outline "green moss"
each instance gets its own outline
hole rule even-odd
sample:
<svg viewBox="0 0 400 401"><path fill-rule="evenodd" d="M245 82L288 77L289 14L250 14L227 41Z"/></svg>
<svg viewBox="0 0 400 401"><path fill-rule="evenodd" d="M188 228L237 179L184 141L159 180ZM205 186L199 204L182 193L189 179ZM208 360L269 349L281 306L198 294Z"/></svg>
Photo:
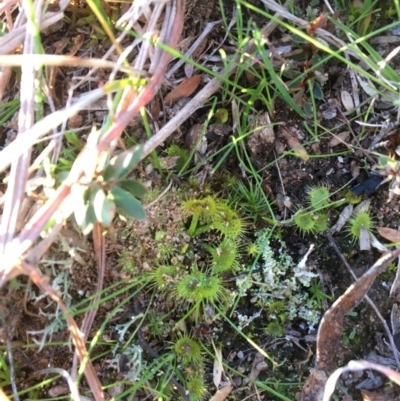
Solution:
<svg viewBox="0 0 400 401"><path fill-rule="evenodd" d="M282 326L278 323L278 322L275 321L271 322L267 325L266 332L274 337L282 337L284 333Z"/></svg>

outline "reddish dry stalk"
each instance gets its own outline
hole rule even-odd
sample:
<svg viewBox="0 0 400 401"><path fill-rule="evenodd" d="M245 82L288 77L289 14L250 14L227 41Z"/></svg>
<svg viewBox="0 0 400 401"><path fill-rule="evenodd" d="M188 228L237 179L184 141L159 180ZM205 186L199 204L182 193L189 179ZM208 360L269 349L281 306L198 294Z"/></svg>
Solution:
<svg viewBox="0 0 400 401"><path fill-rule="evenodd" d="M68 326L76 352L78 353L80 361L83 363L84 373L90 387L93 392L95 400L105 400L103 391L99 380L87 352L84 337L69 311L57 293L35 267L23 261L21 263L24 272L28 274L31 279L41 290L49 295L58 305L62 311L67 322Z"/></svg>
<svg viewBox="0 0 400 401"><path fill-rule="evenodd" d="M86 155L90 155L93 162L93 172L95 167L95 161L93 157L110 148L111 144L118 139L125 127L140 110L144 106L153 99L163 80L171 56L163 51L156 69L147 86L137 95L132 87L126 97L126 101L114 124L97 145L88 143L75 162L67 180L59 187L55 193L39 210L30 220L15 240L12 218L3 216L2 228L6 228L1 234L0 244L3 248L3 264L0 270L0 286L11 278L21 274L27 274L41 290L47 292L59 306L66 318L76 351L76 354L83 365L86 378L96 400L104 400L104 395L98 378L88 355L85 344L85 336L80 330L63 302L58 295L36 268L23 259L25 254L37 239L48 221L61 207L65 205L71 194L71 188L74 183L78 183L87 170L87 162ZM177 45L182 30L185 5L185 0L173 0L173 6L168 25L170 29L167 36L167 45L173 48ZM13 164L14 174L8 189L9 193L8 204L18 204L23 196L23 191L17 189L25 188L26 179L29 163L24 163L23 167ZM101 233L101 227L97 224L94 233L95 242L98 246L98 266L103 266L99 271L98 289L102 288L102 277L104 273L104 239ZM46 241L45 245L34 248L29 254L29 260L38 260L46 248L51 245L51 241ZM87 335L94 318L94 314L85 316L85 323L83 327ZM22 158L26 160L31 148L27 148Z"/></svg>
<svg viewBox="0 0 400 401"><path fill-rule="evenodd" d="M97 265L98 279L96 293L89 305L89 309L86 313L81 326L81 332L83 333L85 341L87 339L92 325L98 309L99 301L101 297L100 294L103 288L105 268L105 244L104 229L102 225L96 222L93 229L92 234ZM71 373L72 380L75 380L78 360L78 353L75 351Z"/></svg>
<svg viewBox="0 0 400 401"><path fill-rule="evenodd" d="M67 199L70 194L72 183L78 183L87 166L86 154L93 156L93 152L99 154L109 148L112 142L118 139L125 127L140 110L144 106L153 99L161 84L169 61L172 56L168 53L164 52L161 57L158 69L150 80L147 86L137 96L132 88L129 98L133 91L134 101L130 104L126 103L126 110L122 110L115 123L104 136L102 140L94 147L87 144L75 162L67 180L58 188L56 192L41 208L32 218L18 237L18 255L22 256L39 236L48 221ZM169 39L169 47L175 47L178 42L183 25L184 0L176 0L176 13ZM11 272L12 266L6 264L1 268L2 272ZM0 285L6 281L3 276Z"/></svg>

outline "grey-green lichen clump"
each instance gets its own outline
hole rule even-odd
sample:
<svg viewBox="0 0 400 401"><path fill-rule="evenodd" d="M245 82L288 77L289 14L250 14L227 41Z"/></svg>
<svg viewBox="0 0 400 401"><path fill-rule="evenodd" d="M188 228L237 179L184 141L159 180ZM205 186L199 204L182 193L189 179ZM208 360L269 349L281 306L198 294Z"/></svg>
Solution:
<svg viewBox="0 0 400 401"><path fill-rule="evenodd" d="M312 272L303 259L296 265L291 257L286 251L286 244L281 240L278 255L271 248L268 231L259 232L256 242L261 254L260 260L253 269L258 271L250 276L242 277L236 280L239 296L252 295L251 302L260 307L261 310L266 311L267 318L270 323L267 327L267 332L278 337L283 334L283 327L297 318L304 320L311 331L318 322L320 317L320 309L307 290L311 284L311 280L318 276L316 273ZM238 314L240 326L245 327L258 316L246 316Z"/></svg>

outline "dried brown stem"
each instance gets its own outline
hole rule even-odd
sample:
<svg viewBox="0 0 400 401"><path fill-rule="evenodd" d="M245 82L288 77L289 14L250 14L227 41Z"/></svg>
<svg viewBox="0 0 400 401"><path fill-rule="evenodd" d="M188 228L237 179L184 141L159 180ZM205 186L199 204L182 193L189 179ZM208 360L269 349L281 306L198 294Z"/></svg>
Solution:
<svg viewBox="0 0 400 401"><path fill-rule="evenodd" d="M96 401L100 401L105 400L102 388L93 366L87 352L84 337L79 329L70 312L57 293L35 267L24 261L21 264L23 271L28 274L31 279L42 291L46 293L55 301L62 311L67 322L68 326L76 352L78 353L80 361L85 364L84 368L82 367L86 378Z"/></svg>

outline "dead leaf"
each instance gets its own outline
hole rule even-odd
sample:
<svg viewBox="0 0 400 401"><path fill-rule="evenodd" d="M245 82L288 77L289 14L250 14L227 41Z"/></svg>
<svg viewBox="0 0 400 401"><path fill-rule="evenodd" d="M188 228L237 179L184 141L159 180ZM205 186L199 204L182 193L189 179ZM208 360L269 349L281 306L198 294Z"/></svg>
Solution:
<svg viewBox="0 0 400 401"><path fill-rule="evenodd" d="M217 389L218 389L221 382L222 373L223 371L222 358L222 354L221 349L217 348L215 348L215 353L216 355L214 360L213 371L213 381Z"/></svg>
<svg viewBox="0 0 400 401"><path fill-rule="evenodd" d="M304 160L308 160L309 158L307 151L297 138L292 135L287 129L281 127L281 131L285 137L286 140L289 146L296 154L298 156Z"/></svg>
<svg viewBox="0 0 400 401"><path fill-rule="evenodd" d="M193 71L194 73L195 68L193 64L185 63L184 68L185 75L187 78L191 78L193 75Z"/></svg>
<svg viewBox="0 0 400 401"><path fill-rule="evenodd" d="M330 232L333 234L340 231L350 218L353 212L354 207L352 204L348 204L342 211L335 225L331 227Z"/></svg>
<svg viewBox="0 0 400 401"><path fill-rule="evenodd" d="M400 242L400 231L390 228L384 227L380 227L379 229L378 227L378 231L381 236L391 242L395 243Z"/></svg>
<svg viewBox="0 0 400 401"><path fill-rule="evenodd" d="M72 56L73 56L79 51L83 44L83 39L84 39L83 35L77 35L77 36L73 38L73 45L71 49L68 54Z"/></svg>
<svg viewBox="0 0 400 401"><path fill-rule="evenodd" d="M371 202L371 199L366 199L360 203L355 207L353 212L353 216L355 216L360 213L363 212L368 212L369 207Z"/></svg>
<svg viewBox="0 0 400 401"><path fill-rule="evenodd" d="M389 251L389 249L382 244L370 231L369 233L369 237L371 245L372 246L378 250L383 253Z"/></svg>
<svg viewBox="0 0 400 401"><path fill-rule="evenodd" d="M350 169L352 177L353 178L357 178L359 176L360 172L360 167L356 161L354 160L351 162Z"/></svg>
<svg viewBox="0 0 400 401"><path fill-rule="evenodd" d="M400 374L394 370L387 367L383 365L371 362L366 360L362 360L358 361L352 360L346 366L336 369L331 375L327 381L322 401L327 401L331 400L331 395L334 393L337 381L342 374L348 372L361 372L368 369L377 371L383 375L387 376L390 380L399 385L400 383ZM372 395L372 398L364 398L364 401L369 400L388 401L385 398L381 399L377 393L368 392ZM308 401L313 401L317 400L317 398L309 398ZM379 398L375 398L375 393ZM393 400L393 398L389 398L389 400ZM362 392L367 390L361 390Z"/></svg>
<svg viewBox="0 0 400 401"><path fill-rule="evenodd" d="M268 112L263 112L265 113L261 114L254 120L248 130L253 133L248 137L247 145L252 156L257 156L262 158L266 158L270 152L274 150L275 135L274 131Z"/></svg>
<svg viewBox="0 0 400 401"><path fill-rule="evenodd" d="M353 399L351 395L345 395L342 399L341 401L353 401Z"/></svg>
<svg viewBox="0 0 400 401"><path fill-rule="evenodd" d="M201 80L201 75L195 75L190 78L186 78L176 87L165 97L165 103L171 105L181 99L190 96L198 87Z"/></svg>
<svg viewBox="0 0 400 401"><path fill-rule="evenodd" d="M256 79L255 75L254 75L250 72L249 71L245 71L245 77L247 82L250 88L251 87L256 84Z"/></svg>
<svg viewBox="0 0 400 401"><path fill-rule="evenodd" d="M348 131L344 131L336 135L329 141L328 146L330 147L334 147L340 144L346 144L346 140L347 140L350 134L350 132Z"/></svg>
<svg viewBox="0 0 400 401"><path fill-rule="evenodd" d="M173 169L176 165L179 158L179 156L169 156L161 158L160 159L160 164L161 168L165 170L169 170Z"/></svg>
<svg viewBox="0 0 400 401"><path fill-rule="evenodd" d="M210 401L223 401L226 399L233 389L233 386L229 384L230 385L225 386L219 390L211 397Z"/></svg>
<svg viewBox="0 0 400 401"><path fill-rule="evenodd" d="M359 244L360 250L364 250L369 251L371 250L371 244L368 230L364 227L361 227L360 231Z"/></svg>
<svg viewBox="0 0 400 401"><path fill-rule="evenodd" d="M259 352L258 351L252 364L252 366L251 371L249 375L249 379L252 381L255 381L259 375L261 371L266 369L268 366L264 361L265 357Z"/></svg>
<svg viewBox="0 0 400 401"><path fill-rule="evenodd" d="M152 106L150 110L150 113L154 119L157 119L159 116L161 111L160 102L159 98L157 97L156 96L153 102Z"/></svg>
<svg viewBox="0 0 400 401"><path fill-rule="evenodd" d="M233 123L232 128L234 132L239 124L240 120L239 113L239 109L235 99L232 99L232 119Z"/></svg>
<svg viewBox="0 0 400 401"><path fill-rule="evenodd" d="M313 149L314 154L320 155L321 153L320 147L318 143L315 143L311 145L312 151Z"/></svg>
<svg viewBox="0 0 400 401"><path fill-rule="evenodd" d="M178 51L183 54L187 51L192 43L195 39L197 37L193 36L188 36L188 37L182 40L177 46L177 51Z"/></svg>
<svg viewBox="0 0 400 401"><path fill-rule="evenodd" d="M400 250L396 250L383 256L365 273L354 283L350 286L342 296L338 298L330 308L326 311L319 327L317 338L317 349L316 368L306 381L301 394L300 401L312 400L315 401L321 401L329 398L329 392L332 391L327 389L324 398L324 389L327 379L327 375L334 371L336 367L334 360L336 354L336 350L342 333L344 316L352 309L359 304L366 294L377 276L397 257L400 255ZM328 392L328 398L325 397ZM333 374L329 380L334 376Z"/></svg>
<svg viewBox="0 0 400 401"><path fill-rule="evenodd" d="M352 97L350 93L344 90L342 90L341 93L341 97L342 103L346 110L346 111L350 111L354 109L354 102Z"/></svg>
<svg viewBox="0 0 400 401"><path fill-rule="evenodd" d="M79 114L75 114L77 115L71 117L68 121L67 124L68 128L72 129L76 129L82 126L83 117Z"/></svg>
<svg viewBox="0 0 400 401"><path fill-rule="evenodd" d="M60 396L69 392L69 387L66 385L56 385L48 390L48 395L51 397L56 397Z"/></svg>
<svg viewBox="0 0 400 401"><path fill-rule="evenodd" d="M208 43L208 39L206 36L197 48L193 53L192 56L193 60L198 61L198 60L202 54L203 54L206 49L207 43Z"/></svg>

